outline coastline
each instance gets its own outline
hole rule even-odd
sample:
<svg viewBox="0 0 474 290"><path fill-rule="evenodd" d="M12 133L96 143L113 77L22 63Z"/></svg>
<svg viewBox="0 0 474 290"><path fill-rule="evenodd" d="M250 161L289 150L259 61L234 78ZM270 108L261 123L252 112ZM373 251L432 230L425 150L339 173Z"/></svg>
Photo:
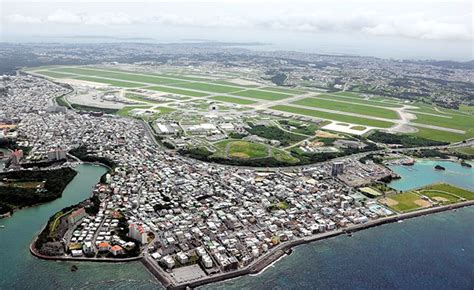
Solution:
<svg viewBox="0 0 474 290"><path fill-rule="evenodd" d="M474 205L474 200L471 200L449 205L432 207L406 213L394 215L373 220L363 224L356 225L346 228L324 233L313 235L282 243L278 245L267 253L259 257L248 265L238 270L226 272L204 277L193 281L181 283L175 283L172 277L167 272L157 265L155 261L147 255L128 258L106 258L94 259L83 257L47 256L38 253L34 245L37 237L31 242L29 248L32 255L40 259L63 261L104 262L110 262L117 263L141 260L146 269L165 287L168 289L179 289L194 288L208 284L231 279L247 275L257 275L279 260L287 256L287 251L296 246L334 237L344 234L352 233L385 224L441 212L457 209Z"/></svg>

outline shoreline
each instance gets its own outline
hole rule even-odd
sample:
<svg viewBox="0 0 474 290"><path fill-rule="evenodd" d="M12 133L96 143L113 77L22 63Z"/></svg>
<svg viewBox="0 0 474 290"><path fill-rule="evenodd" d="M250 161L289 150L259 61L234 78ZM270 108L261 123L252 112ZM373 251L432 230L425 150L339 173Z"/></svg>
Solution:
<svg viewBox="0 0 474 290"><path fill-rule="evenodd" d="M175 283L173 278L150 257L141 255L129 258L105 258L95 259L84 257L46 256L39 253L34 245L37 237L30 243L29 249L31 254L39 259L63 261L102 262L119 263L140 260L145 267L162 285L168 289L179 289L194 288L208 284L231 279L247 275L257 275L262 273L272 265L289 254L286 252L297 246L339 236L343 234L352 233L378 226L413 218L470 206L474 206L474 200L453 204L422 209L416 211L384 217L361 224L328 232L309 236L282 243L271 249L265 254L259 257L248 265L240 269L234 271L226 272L204 277L195 281L180 283Z"/></svg>

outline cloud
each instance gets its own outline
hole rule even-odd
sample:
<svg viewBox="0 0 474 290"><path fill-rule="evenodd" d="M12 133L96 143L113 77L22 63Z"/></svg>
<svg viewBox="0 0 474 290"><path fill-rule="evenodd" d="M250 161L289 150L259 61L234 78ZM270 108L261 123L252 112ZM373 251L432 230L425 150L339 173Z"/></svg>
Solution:
<svg viewBox="0 0 474 290"><path fill-rule="evenodd" d="M472 27L466 21L454 19L440 21L435 19L431 19L421 14L409 14L385 15L369 9L344 12L344 11L329 10L316 12L284 13L268 15L263 14L245 15L235 13L219 13L215 11L208 13L192 13L188 11L177 13L169 13L141 15L135 17L123 12L117 13L112 12L100 13L79 13L68 10L59 9L42 18L17 14L7 15L6 20L11 23L23 23L30 24L34 23L97 26L105 26L143 24L170 26L220 28L263 29L277 31L290 31L310 33L358 33L376 36L389 36L430 40L473 40Z"/></svg>
<svg viewBox="0 0 474 290"><path fill-rule="evenodd" d="M377 36L399 36L407 38L423 39L428 40L472 40L473 38L472 31L469 31L467 27L460 24L448 23L433 21L412 21L414 22L404 23L396 22L380 24L370 27L363 28L362 31L369 34Z"/></svg>
<svg viewBox="0 0 474 290"><path fill-rule="evenodd" d="M60 9L62 10L57 10L51 14L47 16L46 21L47 22L49 22L59 24L81 24L82 22L82 17L78 14L65 10Z"/></svg>
<svg viewBox="0 0 474 290"><path fill-rule="evenodd" d="M6 18L7 21L11 23L22 24L37 24L42 22L43 21L39 18L29 16L25 16L20 14L11 14L13 15L8 15Z"/></svg>

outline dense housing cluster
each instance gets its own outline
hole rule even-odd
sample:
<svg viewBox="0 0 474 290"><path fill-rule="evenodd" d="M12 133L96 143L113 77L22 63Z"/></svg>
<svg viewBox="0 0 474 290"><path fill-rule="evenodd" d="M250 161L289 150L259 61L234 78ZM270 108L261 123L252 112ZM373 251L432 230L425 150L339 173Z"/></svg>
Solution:
<svg viewBox="0 0 474 290"><path fill-rule="evenodd" d="M1 118L18 120L19 142L31 148L30 155L46 158L49 149L59 147L67 151L82 146L88 149L86 154L108 159L114 165L110 172L95 189L93 201L63 213L63 222L67 225L63 236L67 254L73 256L87 256L95 259L131 256L138 249L145 258L167 270L193 265L193 275L175 279L194 279L200 276L244 267L283 243L365 222L392 213L374 202L366 203L361 195L331 176L331 169L324 166L316 166L305 169L263 171L210 164L167 153L156 146L146 126L138 120L107 116L96 116L69 111L59 112L50 107L50 99L64 93L63 89L45 80L26 76L13 76L3 80L8 90L4 97L7 105L2 108Z"/></svg>

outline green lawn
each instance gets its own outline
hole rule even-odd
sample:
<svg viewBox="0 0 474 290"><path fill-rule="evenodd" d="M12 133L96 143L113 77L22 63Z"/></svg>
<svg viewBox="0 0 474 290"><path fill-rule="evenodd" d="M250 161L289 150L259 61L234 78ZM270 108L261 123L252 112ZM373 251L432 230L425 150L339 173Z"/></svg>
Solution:
<svg viewBox="0 0 474 290"><path fill-rule="evenodd" d="M217 93L224 93L235 92L241 90L245 89L244 88L228 86L212 84L195 82L188 82L186 83L175 84L172 86L181 88L197 90L202 91Z"/></svg>
<svg viewBox="0 0 474 290"><path fill-rule="evenodd" d="M350 92L338 92L330 94L332 95L345 97L358 98L364 98L364 96L360 95L361 94Z"/></svg>
<svg viewBox="0 0 474 290"><path fill-rule="evenodd" d="M417 126L418 132L412 134L416 136L420 137L437 141L452 142L450 143L457 142L470 138L468 136L464 134L460 134L446 131L442 131L433 129L418 127Z"/></svg>
<svg viewBox="0 0 474 290"><path fill-rule="evenodd" d="M293 94L303 94L307 92L301 90L289 88L273 87L264 87L260 89L263 90L277 92L289 94L295 95Z"/></svg>
<svg viewBox="0 0 474 290"><path fill-rule="evenodd" d="M299 159L294 157L286 151L274 148L272 148L272 153L274 158L279 161L284 162L291 164L295 164L299 162Z"/></svg>
<svg viewBox="0 0 474 290"><path fill-rule="evenodd" d="M291 95L280 93L276 93L257 90L247 90L242 92L232 93L232 95L233 95L251 98L255 99L270 100L268 101L276 100L280 100L285 99L291 97Z"/></svg>
<svg viewBox="0 0 474 290"><path fill-rule="evenodd" d="M97 77L110 78L124 81L128 81L147 84L165 84L176 83L180 81L176 80L148 75L135 74L122 72L113 72L94 69L76 68L62 68L60 69L55 69L54 71L66 72L71 73L79 74L85 76L93 76Z"/></svg>
<svg viewBox="0 0 474 290"><path fill-rule="evenodd" d="M208 99L225 102L238 104L247 105L258 103L256 101L252 101L252 100L238 98L234 97L222 96L213 96L215 97L211 97Z"/></svg>
<svg viewBox="0 0 474 290"><path fill-rule="evenodd" d="M328 94L322 94L312 97L314 98L328 100L350 102L354 104L358 104L365 105L365 104L370 105L380 106L383 107L398 108L402 107L402 105L393 103L389 103L380 101L370 100L364 100L356 98L343 97L339 96L336 97L332 95Z"/></svg>
<svg viewBox="0 0 474 290"><path fill-rule="evenodd" d="M258 85L246 84L248 85L239 84L229 81L224 80L220 80L218 81L214 81L211 83L225 85L236 86L248 88L255 88L260 86Z"/></svg>
<svg viewBox="0 0 474 290"><path fill-rule="evenodd" d="M466 131L465 138L469 138L474 137L474 116L463 115L461 114L455 114L451 115L450 114L451 118L440 117L431 115L417 114L417 119L411 121L414 123L433 125L441 127L457 129Z"/></svg>
<svg viewBox="0 0 474 290"><path fill-rule="evenodd" d="M440 183L442 184L436 184L427 186L422 189L425 190L429 190L433 191L433 190L445 192L452 194L465 199L468 200L474 200L474 192L464 189L448 184Z"/></svg>
<svg viewBox="0 0 474 290"><path fill-rule="evenodd" d="M326 109L341 111L353 113L370 116L383 118L394 119L398 119L398 115L396 111L386 109L367 106L362 105L353 103L347 103L327 100L315 98L306 98L291 103L293 104Z"/></svg>
<svg viewBox="0 0 474 290"><path fill-rule="evenodd" d="M262 158L267 157L269 153L268 150L268 146L263 144L244 141L224 140L213 145L219 148L221 152L226 152L227 144L230 144L228 153L230 158L250 159L253 158Z"/></svg>
<svg viewBox="0 0 474 290"><path fill-rule="evenodd" d="M365 126L353 126L349 128L352 130L355 130L362 131L368 128L364 127Z"/></svg>
<svg viewBox="0 0 474 290"><path fill-rule="evenodd" d="M451 204L460 201L460 198L451 194L434 190L423 190L418 192L421 193L419 194L429 197L431 200L440 202L442 204Z"/></svg>
<svg viewBox="0 0 474 290"><path fill-rule="evenodd" d="M91 77L87 77L83 76L85 77L74 77L74 79L76 79L85 81L89 81L99 83L108 84L113 86L127 88L137 87L141 87L144 85L142 84L129 82L110 80L101 78Z"/></svg>
<svg viewBox="0 0 474 290"><path fill-rule="evenodd" d="M144 95L133 93L126 93L125 96L128 99L154 104L160 104L164 102L153 100Z"/></svg>
<svg viewBox="0 0 474 290"><path fill-rule="evenodd" d="M75 76L76 75L71 74L63 73L48 71L44 70L46 71L37 71L34 73L38 74L54 78L71 78Z"/></svg>
<svg viewBox="0 0 474 290"><path fill-rule="evenodd" d="M146 89L151 90L169 93L174 94L191 96L198 97L203 97L208 95L209 94L199 92L186 90L182 89L165 87L159 86L153 86L149 87L146 87Z"/></svg>
<svg viewBox="0 0 474 290"><path fill-rule="evenodd" d="M450 149L453 151L468 155L474 155L474 147L461 147L463 148L458 148Z"/></svg>
<svg viewBox="0 0 474 290"><path fill-rule="evenodd" d="M368 126L383 128L388 128L394 125L393 123L382 121L369 119L358 117L348 116L340 114L332 113L325 112L302 108L283 105L278 105L269 108L271 109L291 113L299 114L303 115L332 120L351 123Z"/></svg>
<svg viewBox="0 0 474 290"><path fill-rule="evenodd" d="M388 198L397 202L398 204L388 206L395 210L399 212L406 212L411 211L422 208L422 206L416 203L423 199L421 199L421 197L411 192L405 192L403 193L394 195L390 195Z"/></svg>
<svg viewBox="0 0 474 290"><path fill-rule="evenodd" d="M150 106L126 106L116 112L117 115L124 117L129 117L130 115L130 111L134 110L135 109L148 109L152 107Z"/></svg>

